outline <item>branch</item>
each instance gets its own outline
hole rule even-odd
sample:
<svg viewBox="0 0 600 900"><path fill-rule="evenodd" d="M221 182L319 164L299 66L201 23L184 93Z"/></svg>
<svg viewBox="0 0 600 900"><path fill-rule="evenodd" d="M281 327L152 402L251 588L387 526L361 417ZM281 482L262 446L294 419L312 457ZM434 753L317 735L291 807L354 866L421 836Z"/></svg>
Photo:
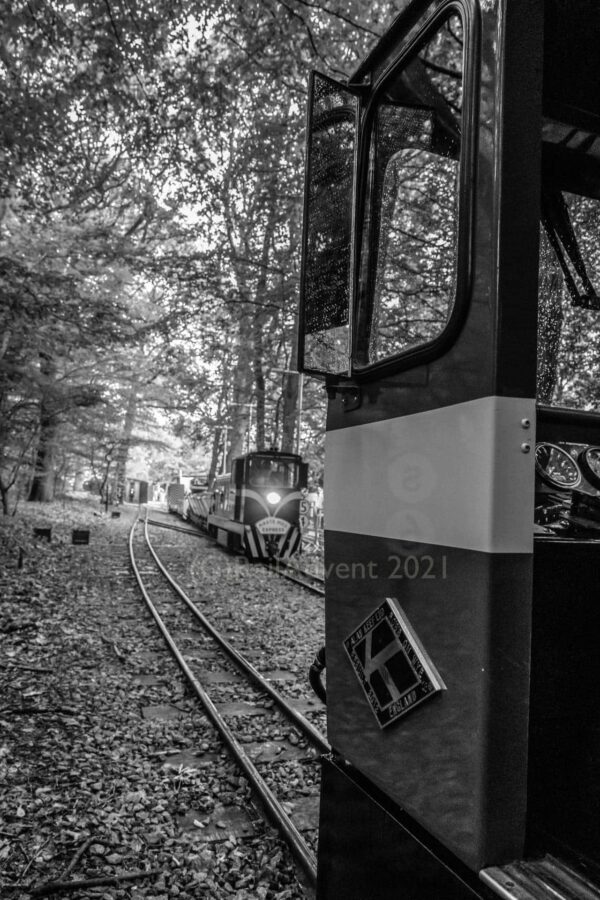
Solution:
<svg viewBox="0 0 600 900"><path fill-rule="evenodd" d="M350 17L329 8L319 3L308 2L308 0L297 0L295 1L309 8L315 9L337 19L341 20L355 28L361 30L378 38L381 36L380 33L358 22ZM281 0L277 0L277 2L281 2Z"/></svg>
<svg viewBox="0 0 600 900"><path fill-rule="evenodd" d="M119 875L72 881L58 881L50 882L39 886L31 890L31 895L36 897L61 892L65 892L103 886L114 886L118 887L122 882L133 881L155 876L161 874L161 870L155 869L146 871L126 873Z"/></svg>
<svg viewBox="0 0 600 900"><path fill-rule="evenodd" d="M61 881L65 881L72 872L87 850L94 840L94 836L90 836L79 848L70 862L62 874Z"/></svg>
<svg viewBox="0 0 600 900"><path fill-rule="evenodd" d="M322 60L324 59L323 55L318 50L313 34L309 25L301 15L281 0L276 1L285 8L295 18L301 22L305 29L313 51L316 57Z"/></svg>

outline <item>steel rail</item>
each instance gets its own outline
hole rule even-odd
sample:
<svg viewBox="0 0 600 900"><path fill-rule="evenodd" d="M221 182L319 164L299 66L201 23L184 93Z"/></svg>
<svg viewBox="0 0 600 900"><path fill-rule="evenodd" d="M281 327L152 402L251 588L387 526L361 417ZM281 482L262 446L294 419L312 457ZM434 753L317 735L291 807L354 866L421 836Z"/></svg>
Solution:
<svg viewBox="0 0 600 900"><path fill-rule="evenodd" d="M206 534L196 528L189 528L184 526L171 523L154 520L148 520L148 524L169 530L177 531L199 537L206 537Z"/></svg>
<svg viewBox="0 0 600 900"><path fill-rule="evenodd" d="M310 880L311 885L316 886L316 859L302 836L270 789L221 715L205 689L190 669L151 600L142 579L136 563L133 547L133 534L140 517L133 522L129 537L130 559L134 573L145 601L172 653L205 710L212 723L218 731L238 764L245 774L263 805L268 816L288 843L294 855Z"/></svg>
<svg viewBox="0 0 600 900"><path fill-rule="evenodd" d="M283 568L296 573L301 576L305 576L309 580L313 581L324 588L325 583L325 579L321 576L315 574L299 568L288 561L284 560L276 561L276 566L283 566Z"/></svg>
<svg viewBox="0 0 600 900"><path fill-rule="evenodd" d="M325 596L324 587L320 587L314 584L310 584L310 580L322 585L324 585L324 579L302 570L295 569L283 560L275 560L274 563L263 561L263 565L272 571L274 570L282 577L311 591L319 596ZM177 531L195 536L206 537L206 534L198 529L192 529L177 525L148 519L148 524L165 529ZM300 574L306 576L307 581L286 572L279 571L280 567L294 570Z"/></svg>
<svg viewBox="0 0 600 900"><path fill-rule="evenodd" d="M324 587L319 587L293 575L285 571L281 571L282 567L286 569L294 570L294 567L277 559L274 563L267 562L263 562L264 567L283 578L301 586L319 596L325 596L324 583L324 579L301 570L295 569L295 571L306 576L313 581L321 583Z"/></svg>
<svg viewBox="0 0 600 900"><path fill-rule="evenodd" d="M241 653L232 646L210 622L172 577L160 559L153 547L148 535L148 520L145 524L145 536L148 548L164 576L193 613L203 627L225 652L252 681L263 691L269 695L284 714L322 754L331 752L331 748L322 733L288 702Z"/></svg>

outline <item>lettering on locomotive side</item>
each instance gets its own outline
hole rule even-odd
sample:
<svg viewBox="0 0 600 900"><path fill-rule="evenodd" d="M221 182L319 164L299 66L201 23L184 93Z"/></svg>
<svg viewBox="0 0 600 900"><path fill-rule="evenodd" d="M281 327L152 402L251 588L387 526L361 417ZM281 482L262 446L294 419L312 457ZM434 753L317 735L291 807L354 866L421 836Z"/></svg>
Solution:
<svg viewBox="0 0 600 900"><path fill-rule="evenodd" d="M446 689L442 679L411 626L403 610L395 600L388 598L351 634L344 640L344 647L371 708L381 728L385 727L425 700Z"/></svg>

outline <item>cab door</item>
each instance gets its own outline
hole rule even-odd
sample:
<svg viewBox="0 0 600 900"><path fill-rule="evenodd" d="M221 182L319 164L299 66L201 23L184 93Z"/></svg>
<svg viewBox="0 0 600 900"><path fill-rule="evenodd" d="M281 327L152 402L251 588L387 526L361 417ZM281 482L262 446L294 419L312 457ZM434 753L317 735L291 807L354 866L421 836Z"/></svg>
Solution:
<svg viewBox="0 0 600 900"><path fill-rule="evenodd" d="M313 89L305 222L301 352L303 371L325 378L329 398L325 466L325 535L328 732L331 745L351 766L363 791L386 799L474 873L486 864L520 856L525 842L533 540L537 267L539 224L541 2L440 0L408 4L381 42L351 78L347 91ZM334 94L344 112L335 118L322 97ZM329 833L325 845L334 856L345 851ZM344 154L343 166L327 166L338 151ZM325 815L331 798L326 786L323 796ZM351 151L356 155L349 181Z"/></svg>

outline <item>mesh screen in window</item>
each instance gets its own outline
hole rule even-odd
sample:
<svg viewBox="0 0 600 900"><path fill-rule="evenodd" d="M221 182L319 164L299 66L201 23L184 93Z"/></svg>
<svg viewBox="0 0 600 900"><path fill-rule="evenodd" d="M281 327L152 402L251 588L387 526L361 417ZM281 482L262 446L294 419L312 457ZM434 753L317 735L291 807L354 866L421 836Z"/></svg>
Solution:
<svg viewBox="0 0 600 900"><path fill-rule="evenodd" d="M355 134L356 98L327 78L315 74L309 142L309 176L306 213L307 221L304 281L303 289L304 361L308 368L330 372L343 372L348 366L352 202Z"/></svg>
<svg viewBox="0 0 600 900"><path fill-rule="evenodd" d="M453 15L399 74L394 74L381 90L372 117L366 209L367 215L362 241L356 351L358 365L369 365L431 342L444 331L454 306L456 287L458 216L458 179L461 131L463 38L460 19Z"/></svg>

